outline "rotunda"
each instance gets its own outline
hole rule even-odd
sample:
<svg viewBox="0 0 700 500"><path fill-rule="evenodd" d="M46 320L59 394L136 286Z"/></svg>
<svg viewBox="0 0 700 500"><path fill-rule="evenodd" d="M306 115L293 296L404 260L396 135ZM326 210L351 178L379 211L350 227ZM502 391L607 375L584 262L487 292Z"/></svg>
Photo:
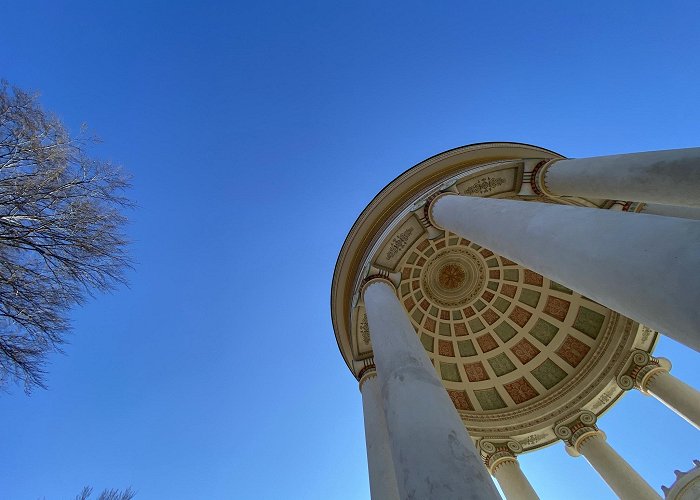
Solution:
<svg viewBox="0 0 700 500"><path fill-rule="evenodd" d="M699 282L694 274L700 266L700 179L700 148L573 160L539 147L515 143L484 143L453 149L423 161L400 175L375 197L355 222L340 252L333 279L331 297L332 320L339 349L362 392L371 494L373 499L426 499L499 498L491 478L495 476L508 500L539 498L518 466L517 456L563 440L571 455L583 455L621 499L661 498L607 443L596 422L626 391L639 390L660 400L697 427L700 423L700 394L670 374L670 361L652 356L659 330L696 350L700 349ZM662 280L643 271L663 260L667 272Z"/></svg>

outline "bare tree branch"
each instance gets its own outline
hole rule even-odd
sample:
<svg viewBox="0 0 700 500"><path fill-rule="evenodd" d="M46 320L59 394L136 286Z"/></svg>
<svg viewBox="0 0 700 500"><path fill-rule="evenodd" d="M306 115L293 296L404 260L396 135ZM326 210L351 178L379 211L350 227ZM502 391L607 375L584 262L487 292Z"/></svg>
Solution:
<svg viewBox="0 0 700 500"><path fill-rule="evenodd" d="M97 500L132 500L136 494L129 486L126 490L122 491L115 489L106 489L101 492ZM88 500L92 494L93 488L89 486L85 486L79 495L76 496L75 500Z"/></svg>
<svg viewBox="0 0 700 500"><path fill-rule="evenodd" d="M129 178L118 166L89 157L85 148L95 140L81 135L72 138L57 118L41 109L35 96L1 81L0 86L0 388L12 381L23 384L27 393L34 387L44 387L45 359L49 352L59 351L70 328L67 314L72 306L83 303L92 293L106 291L125 281L124 273L130 266L124 229L126 221L123 210L133 205L123 194L129 186Z"/></svg>

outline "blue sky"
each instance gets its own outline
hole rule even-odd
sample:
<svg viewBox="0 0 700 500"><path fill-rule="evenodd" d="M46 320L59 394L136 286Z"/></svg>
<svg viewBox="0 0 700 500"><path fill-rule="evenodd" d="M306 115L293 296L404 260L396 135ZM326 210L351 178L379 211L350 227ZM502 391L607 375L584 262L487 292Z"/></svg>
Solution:
<svg viewBox="0 0 700 500"><path fill-rule="evenodd" d="M72 498L87 483L97 488L133 486L140 499L368 499L360 393L337 350L330 322L329 297L333 266L344 237L360 211L387 182L420 160L449 148L481 141L517 141L536 144L572 157L699 146L700 6L697 2L417 2L24 2L6 4L0 39L0 75L21 87L41 91L43 106L58 113L73 131L84 121L105 140L96 151L101 157L118 161L133 173L135 209L129 229L136 265L128 287L94 300L73 312L75 330L65 355L52 355L47 389L26 397L18 387L0 396L0 420L4 429L0 466L0 498L24 500ZM673 469L688 469L700 449L699 433L659 403L632 393L599 422L612 445L655 487L673 482ZM541 498L602 499L614 497L584 459L571 459L559 444L520 459ZM673 360L675 375L699 388L698 355L664 338L656 352Z"/></svg>

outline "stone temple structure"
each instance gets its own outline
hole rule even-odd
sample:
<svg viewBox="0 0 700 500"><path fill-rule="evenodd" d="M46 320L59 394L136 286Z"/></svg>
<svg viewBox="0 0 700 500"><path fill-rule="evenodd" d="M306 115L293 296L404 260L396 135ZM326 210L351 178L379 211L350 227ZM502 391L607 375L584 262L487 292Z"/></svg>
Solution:
<svg viewBox="0 0 700 500"><path fill-rule="evenodd" d="M620 498L633 500L661 498L606 441L596 419L628 391L638 390L659 400L695 426L700 426L700 393L670 374L670 361L652 356L660 331L698 352L700 343L700 148L568 160L548 149L517 143L482 143L454 149L425 160L397 177L373 199L354 224L340 252L332 284L332 318L338 346L362 393L371 494L374 500L417 499L499 499L492 477L497 480L508 500L539 498L518 465L517 456L563 440L571 456L583 456Z"/></svg>

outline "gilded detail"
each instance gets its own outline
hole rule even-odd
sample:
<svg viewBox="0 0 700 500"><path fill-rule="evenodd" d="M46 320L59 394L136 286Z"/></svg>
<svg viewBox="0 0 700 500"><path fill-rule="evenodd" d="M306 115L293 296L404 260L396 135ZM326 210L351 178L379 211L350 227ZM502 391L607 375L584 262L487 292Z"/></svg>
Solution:
<svg viewBox="0 0 700 500"><path fill-rule="evenodd" d="M369 328L366 315L363 315L359 326L361 338L366 345L370 345L370 337Z"/></svg>
<svg viewBox="0 0 700 500"><path fill-rule="evenodd" d="M496 177L492 177L488 176L490 177L483 178L476 182L474 185L470 186L464 190L464 194L469 195L476 195L474 194L484 195L490 193L492 190L506 182L505 178Z"/></svg>
<svg viewBox="0 0 700 500"><path fill-rule="evenodd" d="M466 274L464 270L461 266L454 264L447 264L440 269L438 279L439 284L443 287L450 290L458 288L463 284L466 278Z"/></svg>
<svg viewBox="0 0 700 500"><path fill-rule="evenodd" d="M393 238L386 256L387 259L391 259L400 251L404 248L415 228L410 227L398 235Z"/></svg>

